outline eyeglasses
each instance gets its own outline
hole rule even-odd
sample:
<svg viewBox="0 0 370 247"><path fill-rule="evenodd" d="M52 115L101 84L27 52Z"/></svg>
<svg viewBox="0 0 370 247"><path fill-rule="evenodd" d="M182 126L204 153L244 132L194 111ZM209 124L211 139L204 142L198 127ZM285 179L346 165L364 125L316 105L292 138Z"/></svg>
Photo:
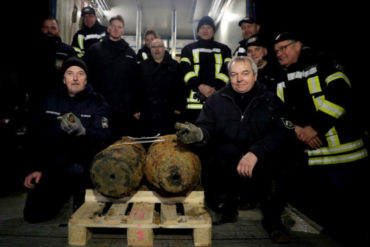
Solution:
<svg viewBox="0 0 370 247"><path fill-rule="evenodd" d="M293 41L291 42L286 45L282 46L275 50L276 55L277 53L285 51L287 48L288 47L293 44L297 42Z"/></svg>

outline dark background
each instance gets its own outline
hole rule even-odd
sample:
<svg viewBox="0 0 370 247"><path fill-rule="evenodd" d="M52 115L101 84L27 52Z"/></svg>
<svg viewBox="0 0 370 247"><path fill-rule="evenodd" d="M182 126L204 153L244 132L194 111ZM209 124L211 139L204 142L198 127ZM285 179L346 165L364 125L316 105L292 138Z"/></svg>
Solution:
<svg viewBox="0 0 370 247"><path fill-rule="evenodd" d="M350 78L357 93L360 93L363 100L366 98L370 83L366 72L369 64L368 58L369 54L367 33L369 29L368 22L369 11L365 1L304 0L277 0L273 1L263 0L254 0L253 3L256 18L261 24L264 31L274 37L281 31L291 31L300 33L304 38L304 42L308 45L318 50L325 51L342 65L346 73Z"/></svg>

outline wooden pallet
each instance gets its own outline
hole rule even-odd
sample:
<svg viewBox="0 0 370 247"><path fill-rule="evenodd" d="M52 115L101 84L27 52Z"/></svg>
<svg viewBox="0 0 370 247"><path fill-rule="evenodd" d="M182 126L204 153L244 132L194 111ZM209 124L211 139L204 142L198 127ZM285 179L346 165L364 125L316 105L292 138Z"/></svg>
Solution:
<svg viewBox="0 0 370 247"><path fill-rule="evenodd" d="M187 229L193 229L194 246L211 246L212 223L211 217L204 207L204 192L201 190L192 191L187 196L181 197L161 197L155 192L147 190L139 190L131 197L112 201L92 190L87 190L84 204L73 214L69 220L68 238L71 245L85 245L92 234L90 228L127 228L127 238L128 246L153 246L153 240L154 238L153 229L158 228Z"/></svg>

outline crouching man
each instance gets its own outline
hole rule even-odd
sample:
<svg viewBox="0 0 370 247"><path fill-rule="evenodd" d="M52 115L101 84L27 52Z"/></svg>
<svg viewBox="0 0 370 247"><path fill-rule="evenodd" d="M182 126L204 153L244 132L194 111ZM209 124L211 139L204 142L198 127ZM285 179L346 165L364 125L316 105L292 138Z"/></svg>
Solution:
<svg viewBox="0 0 370 247"><path fill-rule="evenodd" d="M107 122L109 107L102 96L94 92L92 88L87 82L87 68L85 63L79 58L72 57L64 62L62 70L64 76L62 88L49 96L33 111L30 136L30 167L26 168L29 172L24 181L24 186L30 190L25 204L24 213L25 220L34 223L48 220L56 216L61 208L71 195L73 196L73 206L76 210L84 201L84 194L89 176L89 165L94 155L103 148L107 139L110 135Z"/></svg>
<svg viewBox="0 0 370 247"><path fill-rule="evenodd" d="M205 190L206 200L209 207L222 215L221 219L213 224L219 224L237 221L239 197L243 191L249 186L258 191L261 204L261 209L264 216L262 224L271 237L272 241L281 243L289 241L289 234L281 221L281 214L286 204L286 199L281 187L280 174L284 169L277 159L277 155L289 136L294 134L294 127L283 116L283 104L275 94L269 91L257 81L257 67L253 60L248 57L242 56L233 58L228 66L230 82L227 86L218 91L207 100L195 124L185 123L177 123L175 127L178 139L185 144L196 144L196 146L207 146L211 151L212 155L202 168L204 174L202 182Z"/></svg>

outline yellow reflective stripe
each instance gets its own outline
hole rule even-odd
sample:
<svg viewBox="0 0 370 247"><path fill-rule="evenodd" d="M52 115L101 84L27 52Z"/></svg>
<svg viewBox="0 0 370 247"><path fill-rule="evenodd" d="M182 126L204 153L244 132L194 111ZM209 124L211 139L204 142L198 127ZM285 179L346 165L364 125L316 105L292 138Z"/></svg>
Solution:
<svg viewBox="0 0 370 247"><path fill-rule="evenodd" d="M310 94L312 94L317 93L322 91L319 79L319 77L317 76L313 77L311 77L307 79L308 86Z"/></svg>
<svg viewBox="0 0 370 247"><path fill-rule="evenodd" d="M200 110L204 107L203 106L202 104L188 104L186 108L189 109L196 110Z"/></svg>
<svg viewBox="0 0 370 247"><path fill-rule="evenodd" d="M200 50L196 49L192 51L193 53L193 60L194 64L199 64L200 60L199 55L199 51Z"/></svg>
<svg viewBox="0 0 370 247"><path fill-rule="evenodd" d="M200 66L201 65L198 64L194 65L194 71L197 77L199 74Z"/></svg>
<svg viewBox="0 0 370 247"><path fill-rule="evenodd" d="M222 54L214 54L215 58L215 78L221 80L226 83L228 83L229 79L229 78L226 74L222 73L220 73L220 71L222 67L223 63Z"/></svg>
<svg viewBox="0 0 370 247"><path fill-rule="evenodd" d="M368 156L368 153L366 148L364 148L360 150L352 153L347 154L330 156L309 158L309 160L308 164L311 165L331 165L335 164L346 163L356 161L364 158Z"/></svg>
<svg viewBox="0 0 370 247"><path fill-rule="evenodd" d="M224 62L227 63L229 63L231 60L231 58L225 58Z"/></svg>
<svg viewBox="0 0 370 247"><path fill-rule="evenodd" d="M324 100L325 102L325 97L326 96L322 95L317 97L313 96L312 97L313 101L316 111L318 111L321 105L323 105Z"/></svg>
<svg viewBox="0 0 370 247"><path fill-rule="evenodd" d="M216 76L216 78L221 80L226 83L228 83L229 79L228 76L222 73L218 73Z"/></svg>
<svg viewBox="0 0 370 247"><path fill-rule="evenodd" d="M323 100L323 102L319 104L319 106L318 110L323 112L333 117L338 119L339 118L347 111L342 107L327 100Z"/></svg>
<svg viewBox="0 0 370 247"><path fill-rule="evenodd" d="M184 77L184 82L187 83L188 83L188 81L192 78L197 76L197 74L193 71L191 71L187 73Z"/></svg>
<svg viewBox="0 0 370 247"><path fill-rule="evenodd" d="M142 56L143 60L144 60L148 59L148 55L144 52L142 52Z"/></svg>
<svg viewBox="0 0 370 247"><path fill-rule="evenodd" d="M190 59L186 57L182 57L180 60L180 62L185 62L189 64L190 66L191 64L191 63Z"/></svg>
<svg viewBox="0 0 370 247"><path fill-rule="evenodd" d="M200 101L198 99L194 98L195 93L192 89L190 92L189 98L188 96L187 101L189 103L200 103Z"/></svg>
<svg viewBox="0 0 370 247"><path fill-rule="evenodd" d="M78 43L79 46L81 51L85 50L84 49L84 35L80 34L79 34L77 39Z"/></svg>
<svg viewBox="0 0 370 247"><path fill-rule="evenodd" d="M332 128L327 132L325 136L326 136L326 139L328 143L329 148L330 147L339 146L340 144L340 143L337 131L336 130L334 126L333 128Z"/></svg>
<svg viewBox="0 0 370 247"><path fill-rule="evenodd" d="M81 49L80 49L77 47L73 46L73 48L77 53L81 53Z"/></svg>
<svg viewBox="0 0 370 247"><path fill-rule="evenodd" d="M357 141L347 143L332 147L325 147L313 150L309 150L308 152L308 156L312 157L313 156L328 155L333 154L337 154L341 153L348 152L364 147L364 144L362 139L355 140Z"/></svg>
<svg viewBox="0 0 370 247"><path fill-rule="evenodd" d="M192 90L191 89L189 97L187 99L187 103L188 103L186 107L188 109L202 109L203 105L199 100L194 98L194 96L195 92Z"/></svg>
<svg viewBox="0 0 370 247"><path fill-rule="evenodd" d="M277 92L276 92L278 97L284 102L285 102L284 94L285 82L281 82L277 84Z"/></svg>
<svg viewBox="0 0 370 247"><path fill-rule="evenodd" d="M326 84L329 85L329 83L333 81L339 79L343 79L351 88L351 84L349 79L344 73L340 72L335 72L337 73L334 73L328 76L325 80Z"/></svg>
<svg viewBox="0 0 370 247"><path fill-rule="evenodd" d="M222 66L222 58L221 54L214 54L215 60L215 76L217 79L217 75L220 71Z"/></svg>

